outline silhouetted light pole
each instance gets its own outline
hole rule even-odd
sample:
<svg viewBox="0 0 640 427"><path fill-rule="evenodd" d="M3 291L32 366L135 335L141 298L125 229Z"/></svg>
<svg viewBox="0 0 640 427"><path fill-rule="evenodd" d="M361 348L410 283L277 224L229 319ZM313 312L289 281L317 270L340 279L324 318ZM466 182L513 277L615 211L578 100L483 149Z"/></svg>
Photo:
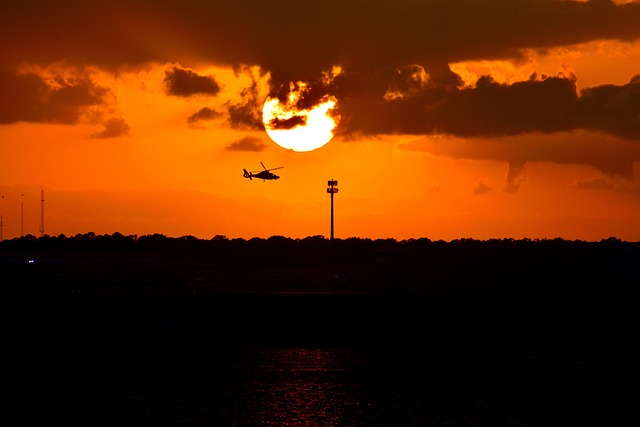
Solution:
<svg viewBox="0 0 640 427"><path fill-rule="evenodd" d="M334 188L338 185L338 180L329 180L328 183L329 188L327 188L327 193L330 193L331 201L331 220L330 239L333 240L334 236L334 207L333 202L334 194L338 192L338 188Z"/></svg>
<svg viewBox="0 0 640 427"><path fill-rule="evenodd" d="M44 194L44 190L42 186L41 187L41 215L40 234L41 237L44 236L44 201L45 203Z"/></svg>

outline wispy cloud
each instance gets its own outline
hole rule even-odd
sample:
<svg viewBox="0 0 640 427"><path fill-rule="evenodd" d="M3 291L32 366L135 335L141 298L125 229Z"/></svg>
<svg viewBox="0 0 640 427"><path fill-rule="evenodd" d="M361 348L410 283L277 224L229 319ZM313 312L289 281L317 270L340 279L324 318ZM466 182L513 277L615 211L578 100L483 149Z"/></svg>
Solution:
<svg viewBox="0 0 640 427"><path fill-rule="evenodd" d="M165 72L165 82L168 94L175 96L187 97L200 94L214 96L220 92L220 87L214 77L210 76L202 76L191 70L173 67Z"/></svg>
<svg viewBox="0 0 640 427"><path fill-rule="evenodd" d="M197 112L188 117L187 121L190 125L197 126L199 123L204 122L215 120L223 116L223 114L217 111L207 107L204 107Z"/></svg>
<svg viewBox="0 0 640 427"><path fill-rule="evenodd" d="M265 150L267 145L262 139L256 137L250 136L246 136L242 138L233 142L226 147L226 150L233 151L246 151L259 152Z"/></svg>
<svg viewBox="0 0 640 427"><path fill-rule="evenodd" d="M484 180L480 180L474 189L473 194L476 195L481 195L491 193L492 189Z"/></svg>
<svg viewBox="0 0 640 427"><path fill-rule="evenodd" d="M120 117L112 117L103 122L104 129L91 135L94 138L115 138L129 135L131 127L124 118Z"/></svg>

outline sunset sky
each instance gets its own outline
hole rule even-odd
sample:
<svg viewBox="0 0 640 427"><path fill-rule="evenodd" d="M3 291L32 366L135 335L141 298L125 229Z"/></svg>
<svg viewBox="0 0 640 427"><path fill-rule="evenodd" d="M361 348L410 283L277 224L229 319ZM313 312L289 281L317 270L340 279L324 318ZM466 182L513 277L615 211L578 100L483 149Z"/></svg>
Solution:
<svg viewBox="0 0 640 427"><path fill-rule="evenodd" d="M339 193L335 197L335 237L452 239L551 238L598 240L612 236L631 241L640 241L640 1L481 0L169 1L17 1L4 2L0 12L0 196L4 239L40 233L40 186L45 192L45 233L50 235L87 233L183 236L245 238L279 235L294 238L330 234L330 203L326 181L338 180ZM308 110L333 99L335 107L323 110L318 120L335 124L334 137L322 147L302 152L281 147L266 132L262 109L267 99L289 100L289 110ZM292 141L313 139L330 128L312 125L310 118L297 114L275 119L269 126ZM262 161L267 168L280 167L277 182L243 178L243 170L260 171Z"/></svg>

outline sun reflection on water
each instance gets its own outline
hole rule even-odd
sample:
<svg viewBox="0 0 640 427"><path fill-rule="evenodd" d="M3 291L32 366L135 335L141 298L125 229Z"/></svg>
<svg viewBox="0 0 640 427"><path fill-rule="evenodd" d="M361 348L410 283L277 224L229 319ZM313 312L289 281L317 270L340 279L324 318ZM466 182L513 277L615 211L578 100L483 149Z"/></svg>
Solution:
<svg viewBox="0 0 640 427"><path fill-rule="evenodd" d="M348 353L329 348L310 349L306 348L279 348L263 352L265 367L270 373L277 372L277 381L271 381L267 378L260 384L254 384L260 421L268 425L293 426L327 426L342 425L345 419L350 417L348 409L358 406L360 402L354 401L354 394L350 383L344 380L342 374L350 363L345 357Z"/></svg>

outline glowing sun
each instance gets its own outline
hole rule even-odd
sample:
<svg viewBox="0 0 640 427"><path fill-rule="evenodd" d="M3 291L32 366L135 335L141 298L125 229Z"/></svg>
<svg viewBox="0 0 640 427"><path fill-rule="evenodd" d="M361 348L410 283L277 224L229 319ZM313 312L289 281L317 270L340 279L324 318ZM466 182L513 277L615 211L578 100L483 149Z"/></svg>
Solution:
<svg viewBox="0 0 640 427"><path fill-rule="evenodd" d="M312 151L325 145L333 138L335 129L338 124L340 117L333 112L337 104L337 99L329 95L324 96L311 106L306 106L305 94L309 91L308 85L302 81L295 84L291 83L286 102L282 102L276 97L267 97L263 107L262 119L268 136L281 147L299 152Z"/></svg>

